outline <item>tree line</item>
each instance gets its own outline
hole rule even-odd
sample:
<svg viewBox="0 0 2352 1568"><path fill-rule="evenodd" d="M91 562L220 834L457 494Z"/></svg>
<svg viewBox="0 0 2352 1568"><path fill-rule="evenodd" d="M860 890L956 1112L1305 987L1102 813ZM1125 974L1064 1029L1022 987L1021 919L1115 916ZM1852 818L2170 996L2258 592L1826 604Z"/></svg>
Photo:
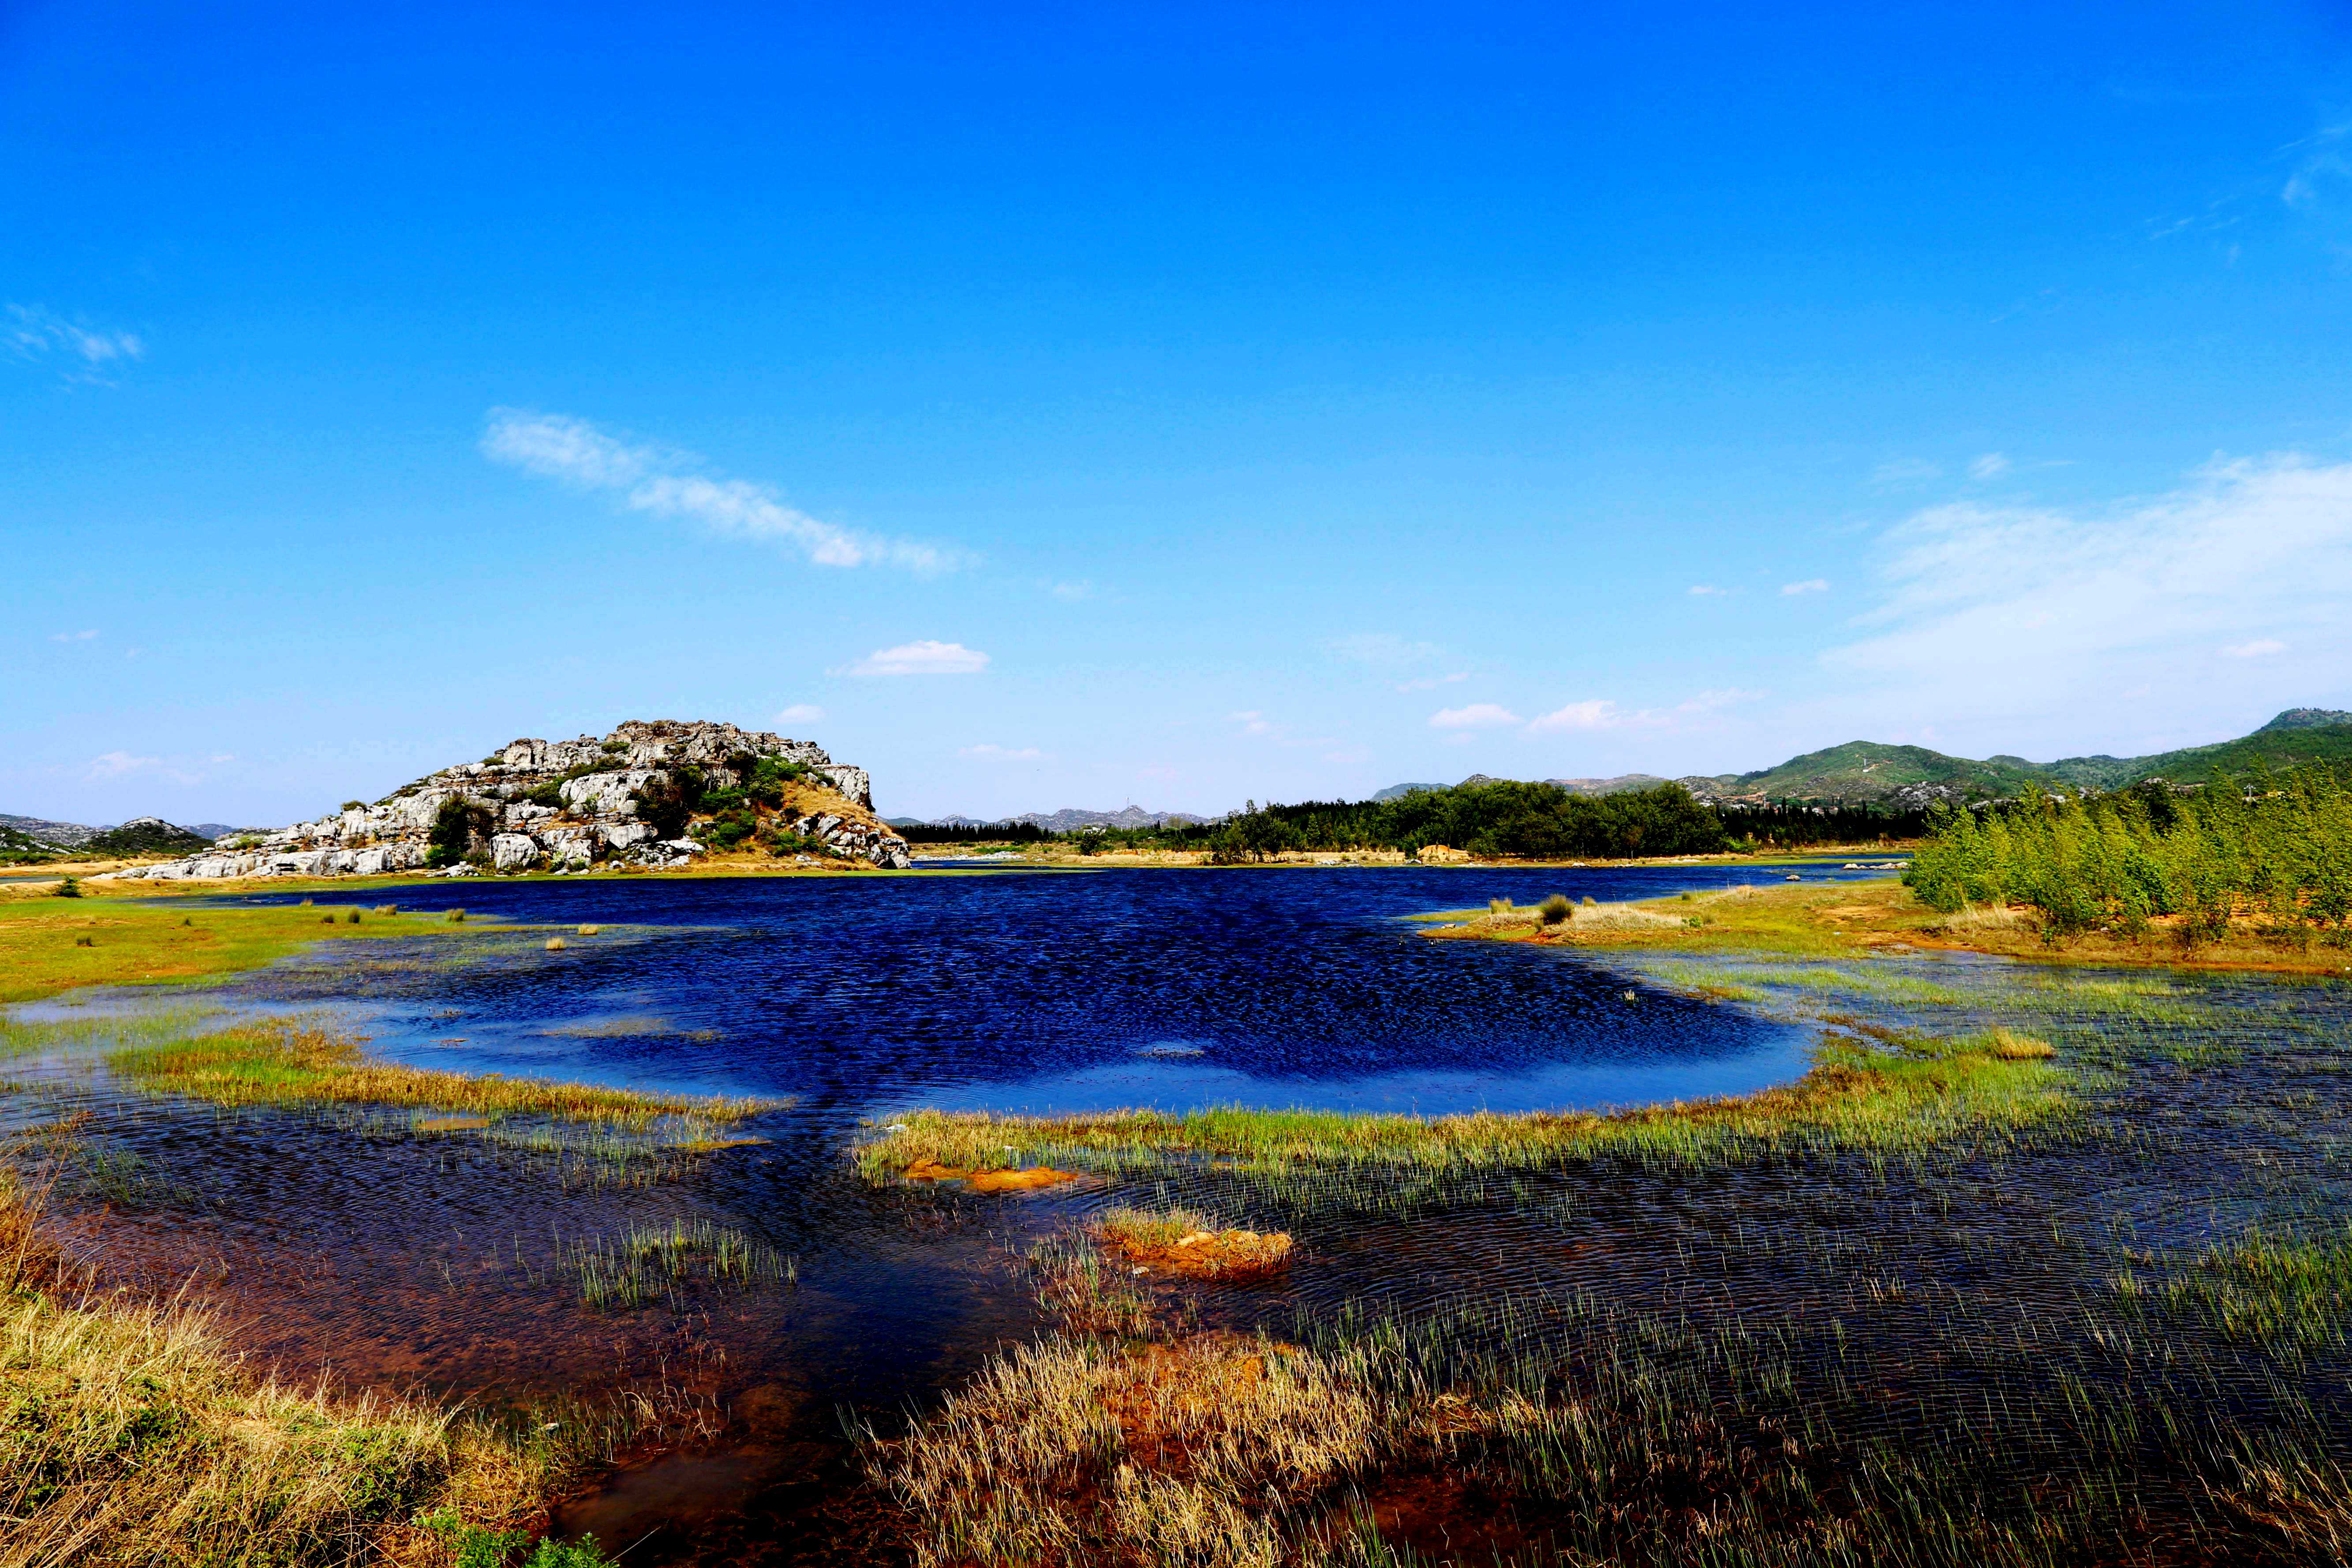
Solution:
<svg viewBox="0 0 2352 1568"><path fill-rule="evenodd" d="M2117 793L2058 797L2035 790L1981 814L1962 810L1945 815L1918 849L1905 879L1928 906L1950 913L1971 904L2017 904L2036 910L2052 940L2102 928L2137 938L2158 917L2179 916L2178 932L2184 942L2216 941L2227 934L2231 915L2262 915L2273 932L2303 942L2318 934L2343 944L2352 910L2352 764L2315 763L2276 776L2259 767L2244 776L2181 790L2157 779Z"/></svg>
<svg viewBox="0 0 2352 1568"><path fill-rule="evenodd" d="M1215 822L1085 829L1055 836L1029 824L986 827L922 826L898 829L911 843L1061 841L1085 853L1113 849L1192 849L1223 865L1260 861L1288 852L1405 851L1443 845L1484 858L1607 858L1683 855L1915 837L1928 826L1925 814L1854 805L1727 807L1698 801L1676 783L1604 795L1581 795L1548 783L1491 781L1447 789L1414 791L1387 800L1249 804L1242 811Z"/></svg>

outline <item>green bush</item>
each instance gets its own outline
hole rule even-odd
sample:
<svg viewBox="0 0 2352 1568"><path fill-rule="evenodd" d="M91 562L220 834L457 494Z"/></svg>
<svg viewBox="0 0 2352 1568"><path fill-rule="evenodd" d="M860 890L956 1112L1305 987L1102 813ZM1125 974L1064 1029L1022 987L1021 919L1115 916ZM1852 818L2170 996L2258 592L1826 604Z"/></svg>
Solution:
<svg viewBox="0 0 2352 1568"><path fill-rule="evenodd" d="M1556 925L1568 921L1572 917L1575 907L1565 895L1554 894L1544 900L1539 906L1542 923L1548 926Z"/></svg>
<svg viewBox="0 0 2352 1568"><path fill-rule="evenodd" d="M79 879L69 876L62 879L55 896L75 900L83 896Z"/></svg>
<svg viewBox="0 0 2352 1568"><path fill-rule="evenodd" d="M2277 779L2264 773L2179 792L2158 780L2119 793L2061 799L2031 789L2017 802L1978 815L1965 810L1947 814L1916 855L1905 879L1925 904L1948 913L1970 904L2021 904L2037 910L2051 942L2098 928L2137 936L2156 916L2179 916L2179 939L2189 947L2224 938L2233 914L2265 914L2272 928L2342 932L2352 911L2352 800L2343 773L2317 763Z"/></svg>
<svg viewBox="0 0 2352 1568"><path fill-rule="evenodd" d="M453 795L441 804L428 835L427 867L441 868L471 858L492 832L494 820L488 808L460 795Z"/></svg>

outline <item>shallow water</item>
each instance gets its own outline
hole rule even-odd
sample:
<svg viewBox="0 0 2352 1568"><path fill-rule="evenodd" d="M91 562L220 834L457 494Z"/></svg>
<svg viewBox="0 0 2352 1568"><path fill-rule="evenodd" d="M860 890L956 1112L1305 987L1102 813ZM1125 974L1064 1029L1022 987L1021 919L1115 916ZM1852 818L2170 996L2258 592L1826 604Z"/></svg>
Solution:
<svg viewBox="0 0 2352 1568"><path fill-rule="evenodd" d="M1295 1333L1366 1310L1423 1318L1467 1301L1591 1301L1704 1321L1840 1325L1884 1359L1888 1430L1898 1429L1955 1360L2099 1299L2120 1259L2231 1238L2248 1226L2317 1227L2347 1212L2347 988L2167 974L2098 975L1951 955L1782 966L1422 940L1401 915L1559 891L1616 900L1722 875L1660 868L1638 872L1326 871L972 876L840 881L480 883L399 889L402 903L565 927L568 949L545 952L545 931L336 946L215 989L229 1008L333 1008L362 1023L382 1050L421 1064L797 1097L752 1128L772 1142L660 1169L635 1184L581 1181L573 1166L467 1133L424 1137L346 1116L220 1115L117 1095L66 1058L14 1063L16 1121L86 1110L85 1147L137 1160L133 1175L67 1173L68 1232L115 1279L166 1289L189 1280L267 1360L492 1398L659 1385L685 1445L568 1506L563 1521L647 1561L866 1561L880 1548L838 1510L853 1472L837 1411L889 1421L970 1375L996 1345L1036 1331L1017 1258L1026 1244L1108 1204L1183 1202L1299 1238L1297 1260L1277 1283L1204 1293L1206 1320ZM1403 1109L1547 1108L1736 1090L1792 1076L1826 1015L1948 1033L2001 1022L2051 1037L2086 1077L2086 1117L2071 1130L1910 1163L1851 1156L1666 1172L1612 1166L1463 1181L1423 1194L1377 1182L1280 1183L1205 1169L1000 1197L860 1184L843 1155L859 1120L916 1103L1046 1109L1237 1101ZM585 1306L574 1261L583 1248L678 1220L719 1226L793 1264L793 1277L740 1284L693 1278L632 1309ZM2271 1369L2216 1349L2214 1384L2254 1399ZM2345 1358L2328 1354L2303 1373L2341 1402ZM102 1018L122 993L34 1013ZM1726 1005L1689 992L1728 981L1753 999Z"/></svg>

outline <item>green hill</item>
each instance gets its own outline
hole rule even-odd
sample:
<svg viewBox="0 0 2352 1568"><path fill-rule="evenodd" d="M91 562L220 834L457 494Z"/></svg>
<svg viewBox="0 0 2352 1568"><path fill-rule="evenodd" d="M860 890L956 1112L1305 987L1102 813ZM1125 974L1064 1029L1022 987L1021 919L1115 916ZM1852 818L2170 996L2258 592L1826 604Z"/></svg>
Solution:
<svg viewBox="0 0 2352 1568"><path fill-rule="evenodd" d="M2047 771L2021 758L2001 757L1982 761L1956 757L1924 748L1854 742L1795 757L1772 768L1708 780L1721 796L1760 796L1775 800L1883 801L1912 796L1924 799L1955 795L1967 798L2010 795L2034 782L2048 786L2054 782Z"/></svg>
<svg viewBox="0 0 2352 1568"><path fill-rule="evenodd" d="M2048 772L2076 786L2113 790L2154 776L2178 784L2202 783L2215 773L2238 774L2258 763L2279 771L2308 762L2352 760L2352 712L2301 708L2284 712L2254 732L2240 739L2131 759L2099 756L2070 758L2050 764Z"/></svg>
<svg viewBox="0 0 2352 1568"><path fill-rule="evenodd" d="M2256 731L2238 739L2141 757L2076 756L2044 764L2010 754L1979 761L1952 756L1923 748L1856 742L1795 757L1775 767L1741 774L1683 780L1696 793L1773 799L1924 804L1935 799L2010 796L2032 784L2061 793L2089 788L2113 791L2155 776L2178 784L2203 783L2215 774L2239 775L2259 764L2279 772L2312 761L2352 762L2352 711L2297 708L2282 713Z"/></svg>

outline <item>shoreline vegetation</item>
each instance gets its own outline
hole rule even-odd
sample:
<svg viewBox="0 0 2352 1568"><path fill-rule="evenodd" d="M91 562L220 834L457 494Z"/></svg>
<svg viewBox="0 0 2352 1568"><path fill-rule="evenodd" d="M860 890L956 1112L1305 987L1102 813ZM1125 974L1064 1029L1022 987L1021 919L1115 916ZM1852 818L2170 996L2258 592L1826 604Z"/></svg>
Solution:
<svg viewBox="0 0 2352 1568"><path fill-rule="evenodd" d="M199 1308L93 1290L81 1268L42 1234L43 1168L65 1149L50 1129L36 1128L0 1152L0 1348L10 1405L0 1424L0 1552L8 1562L356 1563L596 1568L608 1561L593 1540L571 1544L548 1538L552 1501L638 1442L646 1412L629 1404L487 1413L428 1397L342 1391L327 1380L296 1384L247 1364ZM485 1130L511 1116L627 1132L681 1131L683 1151L732 1147L723 1131L771 1102L420 1069L367 1057L359 1041L301 1020L269 1020L200 1033L187 1015L100 1058L124 1088L230 1107L381 1106L407 1110L414 1132ZM183 984L262 966L319 940L467 932L445 915L307 904L187 910L120 899L17 898L0 901L0 1003L34 1001L85 985ZM80 1026L19 1023L7 1026L0 1048L19 1053L72 1042Z"/></svg>
<svg viewBox="0 0 2352 1568"><path fill-rule="evenodd" d="M1112 1177L1201 1167L1277 1174L1307 1167L1418 1174L1500 1173L1612 1159L1679 1168L1812 1152L1905 1150L1946 1141L1972 1131L2015 1130L2065 1118L2072 1108L2069 1074L2001 1030L1949 1038L1881 1029L1874 1036L1832 1029L1822 1037L1808 1072L1793 1083L1739 1096L1683 1101L1607 1113L1475 1113L1445 1116L1223 1108L1176 1115L1144 1110L1048 1117L919 1110L903 1114L856 1145L853 1156L866 1181L883 1184L932 1164L983 1173L1062 1163Z"/></svg>
<svg viewBox="0 0 2352 1568"><path fill-rule="evenodd" d="M29 1563L266 1563L284 1565L505 1563L533 1544L528 1568L595 1568L607 1561L593 1541L572 1546L544 1539L551 1500L581 1477L608 1463L635 1435L630 1414L539 1409L499 1416L415 1397L340 1390L328 1379L293 1383L249 1365L202 1310L179 1300L145 1302L89 1290L76 1266L39 1232L43 1191L10 1165L0 1168L0 1356L5 1359L10 1408L0 1423L0 1532L9 1562Z"/></svg>

